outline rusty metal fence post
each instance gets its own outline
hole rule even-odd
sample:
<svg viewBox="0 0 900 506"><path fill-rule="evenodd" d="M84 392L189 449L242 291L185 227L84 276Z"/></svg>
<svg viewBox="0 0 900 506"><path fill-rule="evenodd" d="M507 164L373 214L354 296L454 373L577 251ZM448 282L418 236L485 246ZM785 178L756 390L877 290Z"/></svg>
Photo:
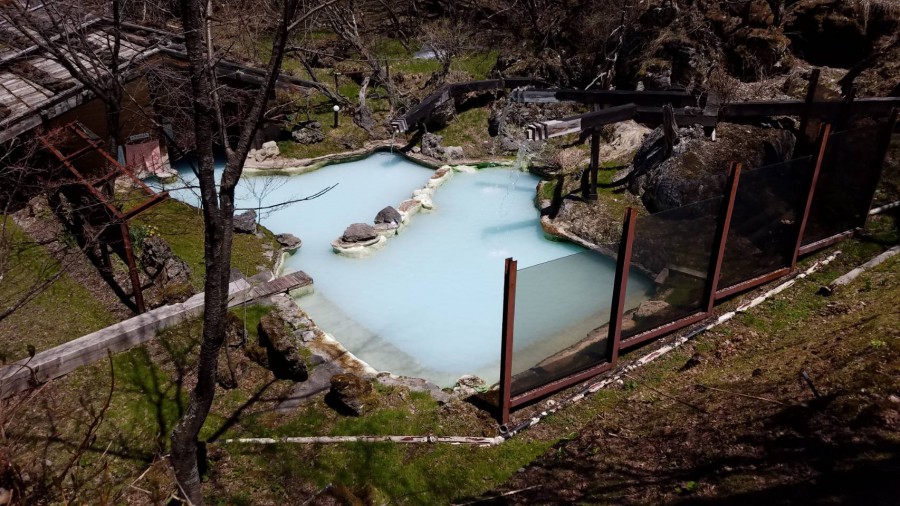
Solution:
<svg viewBox="0 0 900 506"><path fill-rule="evenodd" d="M726 194L718 217L716 230L713 245L715 249L710 257L710 262L707 274L707 281L703 304L707 313L711 312L715 303L717 290L733 213L742 167L742 163L732 162L730 166L726 188Z"/></svg>
<svg viewBox="0 0 900 506"><path fill-rule="evenodd" d="M624 215L622 235L619 246L611 305L607 344L607 355L611 364L615 365L618 359L620 344L625 300L631 260L636 218L636 212L632 207L628 207Z"/></svg>
<svg viewBox="0 0 900 506"><path fill-rule="evenodd" d="M517 261L512 258L507 258L505 262L504 287L502 331L499 394L498 409L499 407L498 420L501 425L507 424L509 420L512 380L512 367L516 288Z"/></svg>
<svg viewBox="0 0 900 506"><path fill-rule="evenodd" d="M819 137L819 146L815 163L811 177L806 200L798 232L796 244L792 258L791 265L791 270L795 270L800 253L806 228L815 194L816 187L827 147L828 140L831 133L831 124L826 124L821 126Z"/></svg>

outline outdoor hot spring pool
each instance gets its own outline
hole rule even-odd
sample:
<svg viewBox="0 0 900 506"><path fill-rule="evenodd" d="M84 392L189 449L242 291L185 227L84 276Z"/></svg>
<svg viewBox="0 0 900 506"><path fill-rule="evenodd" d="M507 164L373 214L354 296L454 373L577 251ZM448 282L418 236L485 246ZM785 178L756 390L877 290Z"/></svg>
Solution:
<svg viewBox="0 0 900 506"><path fill-rule="evenodd" d="M284 272L303 270L314 279L315 293L296 300L323 330L335 337L352 353L378 370L428 379L442 386L450 386L463 374L476 374L490 383L499 380L499 370L504 258L516 257L520 269L585 251L574 244L546 240L539 224L539 214L533 203L538 177L512 168L486 168L473 173L457 173L434 194L435 210L414 214L408 226L382 249L361 260L334 254L330 243L354 222L371 223L378 211L388 205L397 206L426 184L433 171L394 154L378 153L362 160L332 165L307 174L288 176L245 176L237 190L238 207L258 207L258 194L265 194L262 206L303 197L335 184L335 188L323 196L262 215L261 224L276 233L291 233L303 239L302 249L285 260ZM615 267L613 261L597 255L580 255L562 263L546 281L546 290L527 294L530 298L553 292L553 284L563 284L572 298L541 301L556 318L531 318L528 326L520 325L515 328L516 349L549 336L570 336L548 347L555 351L577 342L591 329L607 321ZM627 307L634 307L646 298L651 283L636 278L629 284ZM515 371L535 365L543 356L527 357L517 351ZM196 206L200 201L190 190L175 190L171 195ZM195 179L187 166L179 171L186 180ZM536 353L546 355L548 346L532 346Z"/></svg>

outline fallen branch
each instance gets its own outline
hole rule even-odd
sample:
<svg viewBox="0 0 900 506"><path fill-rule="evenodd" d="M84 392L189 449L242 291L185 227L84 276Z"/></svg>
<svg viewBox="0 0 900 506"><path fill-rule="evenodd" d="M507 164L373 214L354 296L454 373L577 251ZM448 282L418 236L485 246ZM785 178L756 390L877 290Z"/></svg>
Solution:
<svg viewBox="0 0 900 506"><path fill-rule="evenodd" d="M248 444L279 444L283 443L310 444L357 443L359 442L370 443L388 442L413 444L418 443L441 443L461 445L466 444L481 446L494 446L502 443L504 438L500 437L489 438L483 437L437 436L321 436L299 437L265 438L245 438L227 439L223 442L227 444L241 443Z"/></svg>
<svg viewBox="0 0 900 506"><path fill-rule="evenodd" d="M875 215L880 214L888 210L900 207L900 201L896 201L876 208L874 208L869 211L869 215Z"/></svg>
<svg viewBox="0 0 900 506"><path fill-rule="evenodd" d="M680 399L672 395L668 394L653 387L646 384L643 386L654 392L698 411L705 414L709 412L705 409L688 402ZM623 376L633 380L638 381L634 377L626 373L623 373Z"/></svg>
<svg viewBox="0 0 900 506"><path fill-rule="evenodd" d="M467 506L480 503L491 501L505 497L511 496L520 493L534 489L542 487L544 485L536 485L524 488L507 492L494 496L464 503L456 503L452 506Z"/></svg>
<svg viewBox="0 0 900 506"><path fill-rule="evenodd" d="M900 252L900 245L891 248L872 259L836 279L827 285L820 288L818 293L822 295L830 295L838 288L846 285L850 283L865 271L878 265Z"/></svg>
<svg viewBox="0 0 900 506"><path fill-rule="evenodd" d="M780 405L785 405L785 403L772 399L756 396L731 391L705 385L701 384L696 384L696 386L701 388L737 396L752 399L764 401Z"/></svg>

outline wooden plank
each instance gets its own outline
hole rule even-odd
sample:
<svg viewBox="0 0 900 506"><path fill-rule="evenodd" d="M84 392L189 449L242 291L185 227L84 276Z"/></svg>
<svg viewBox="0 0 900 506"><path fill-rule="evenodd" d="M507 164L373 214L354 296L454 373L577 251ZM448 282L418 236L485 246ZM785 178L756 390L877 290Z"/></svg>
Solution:
<svg viewBox="0 0 900 506"><path fill-rule="evenodd" d="M161 307L42 352L38 353L31 359L24 359L12 364L0 367L0 398L5 398L33 387L32 379L39 384L65 375L84 365L93 363L106 357L108 352L120 352L153 339L157 333L166 328L202 314L204 305L204 293L193 296L185 302ZM312 287L313 279L300 270L255 287L242 279L229 284L229 308L254 299L304 287Z"/></svg>
<svg viewBox="0 0 900 506"><path fill-rule="evenodd" d="M599 104L613 106L631 104L650 106L662 106L666 104L671 104L676 107L682 107L695 104L698 97L690 93L678 91L640 91L618 90L583 90L561 89L547 89L545 90L518 90L510 95L512 101L522 103L549 103L572 102L589 105Z"/></svg>

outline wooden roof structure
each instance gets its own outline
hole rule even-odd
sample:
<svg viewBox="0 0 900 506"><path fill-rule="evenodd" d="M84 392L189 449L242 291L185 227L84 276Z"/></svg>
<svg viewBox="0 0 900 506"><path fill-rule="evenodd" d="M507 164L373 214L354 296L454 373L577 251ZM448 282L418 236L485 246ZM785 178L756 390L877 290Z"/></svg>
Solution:
<svg viewBox="0 0 900 506"><path fill-rule="evenodd" d="M0 143L5 142L93 98L92 94L60 63L44 48L36 44L19 29L5 20L0 20ZM82 50L65 52L71 56L73 54L86 69L98 68L98 57L111 50L114 40L110 22L99 17L88 17L79 27L79 33L84 42ZM118 55L124 79L130 80L137 76L139 64L159 52L160 48L154 44L142 44L123 34ZM21 0L10 0L25 5L29 5L29 16L40 21L44 4L28 4ZM67 36L60 27L61 33L53 37Z"/></svg>
<svg viewBox="0 0 900 506"><path fill-rule="evenodd" d="M45 49L34 43L16 27L0 18L0 143L6 142L94 98L93 94ZM182 62L188 60L182 38L178 33L122 22L118 58L123 79L127 82L143 75L141 66L152 58L163 57ZM98 63L112 49L114 41L112 20L101 17L87 18L77 29L85 47L74 52L85 69L104 70ZM260 84L265 74L264 70L232 61L218 60L216 72L224 79L254 85ZM309 88L326 91L323 84L282 74L278 82L279 86ZM29 14L39 17L44 4L32 4L27 0L4 0L0 3L16 2L29 7ZM62 32L52 38L68 35Z"/></svg>

